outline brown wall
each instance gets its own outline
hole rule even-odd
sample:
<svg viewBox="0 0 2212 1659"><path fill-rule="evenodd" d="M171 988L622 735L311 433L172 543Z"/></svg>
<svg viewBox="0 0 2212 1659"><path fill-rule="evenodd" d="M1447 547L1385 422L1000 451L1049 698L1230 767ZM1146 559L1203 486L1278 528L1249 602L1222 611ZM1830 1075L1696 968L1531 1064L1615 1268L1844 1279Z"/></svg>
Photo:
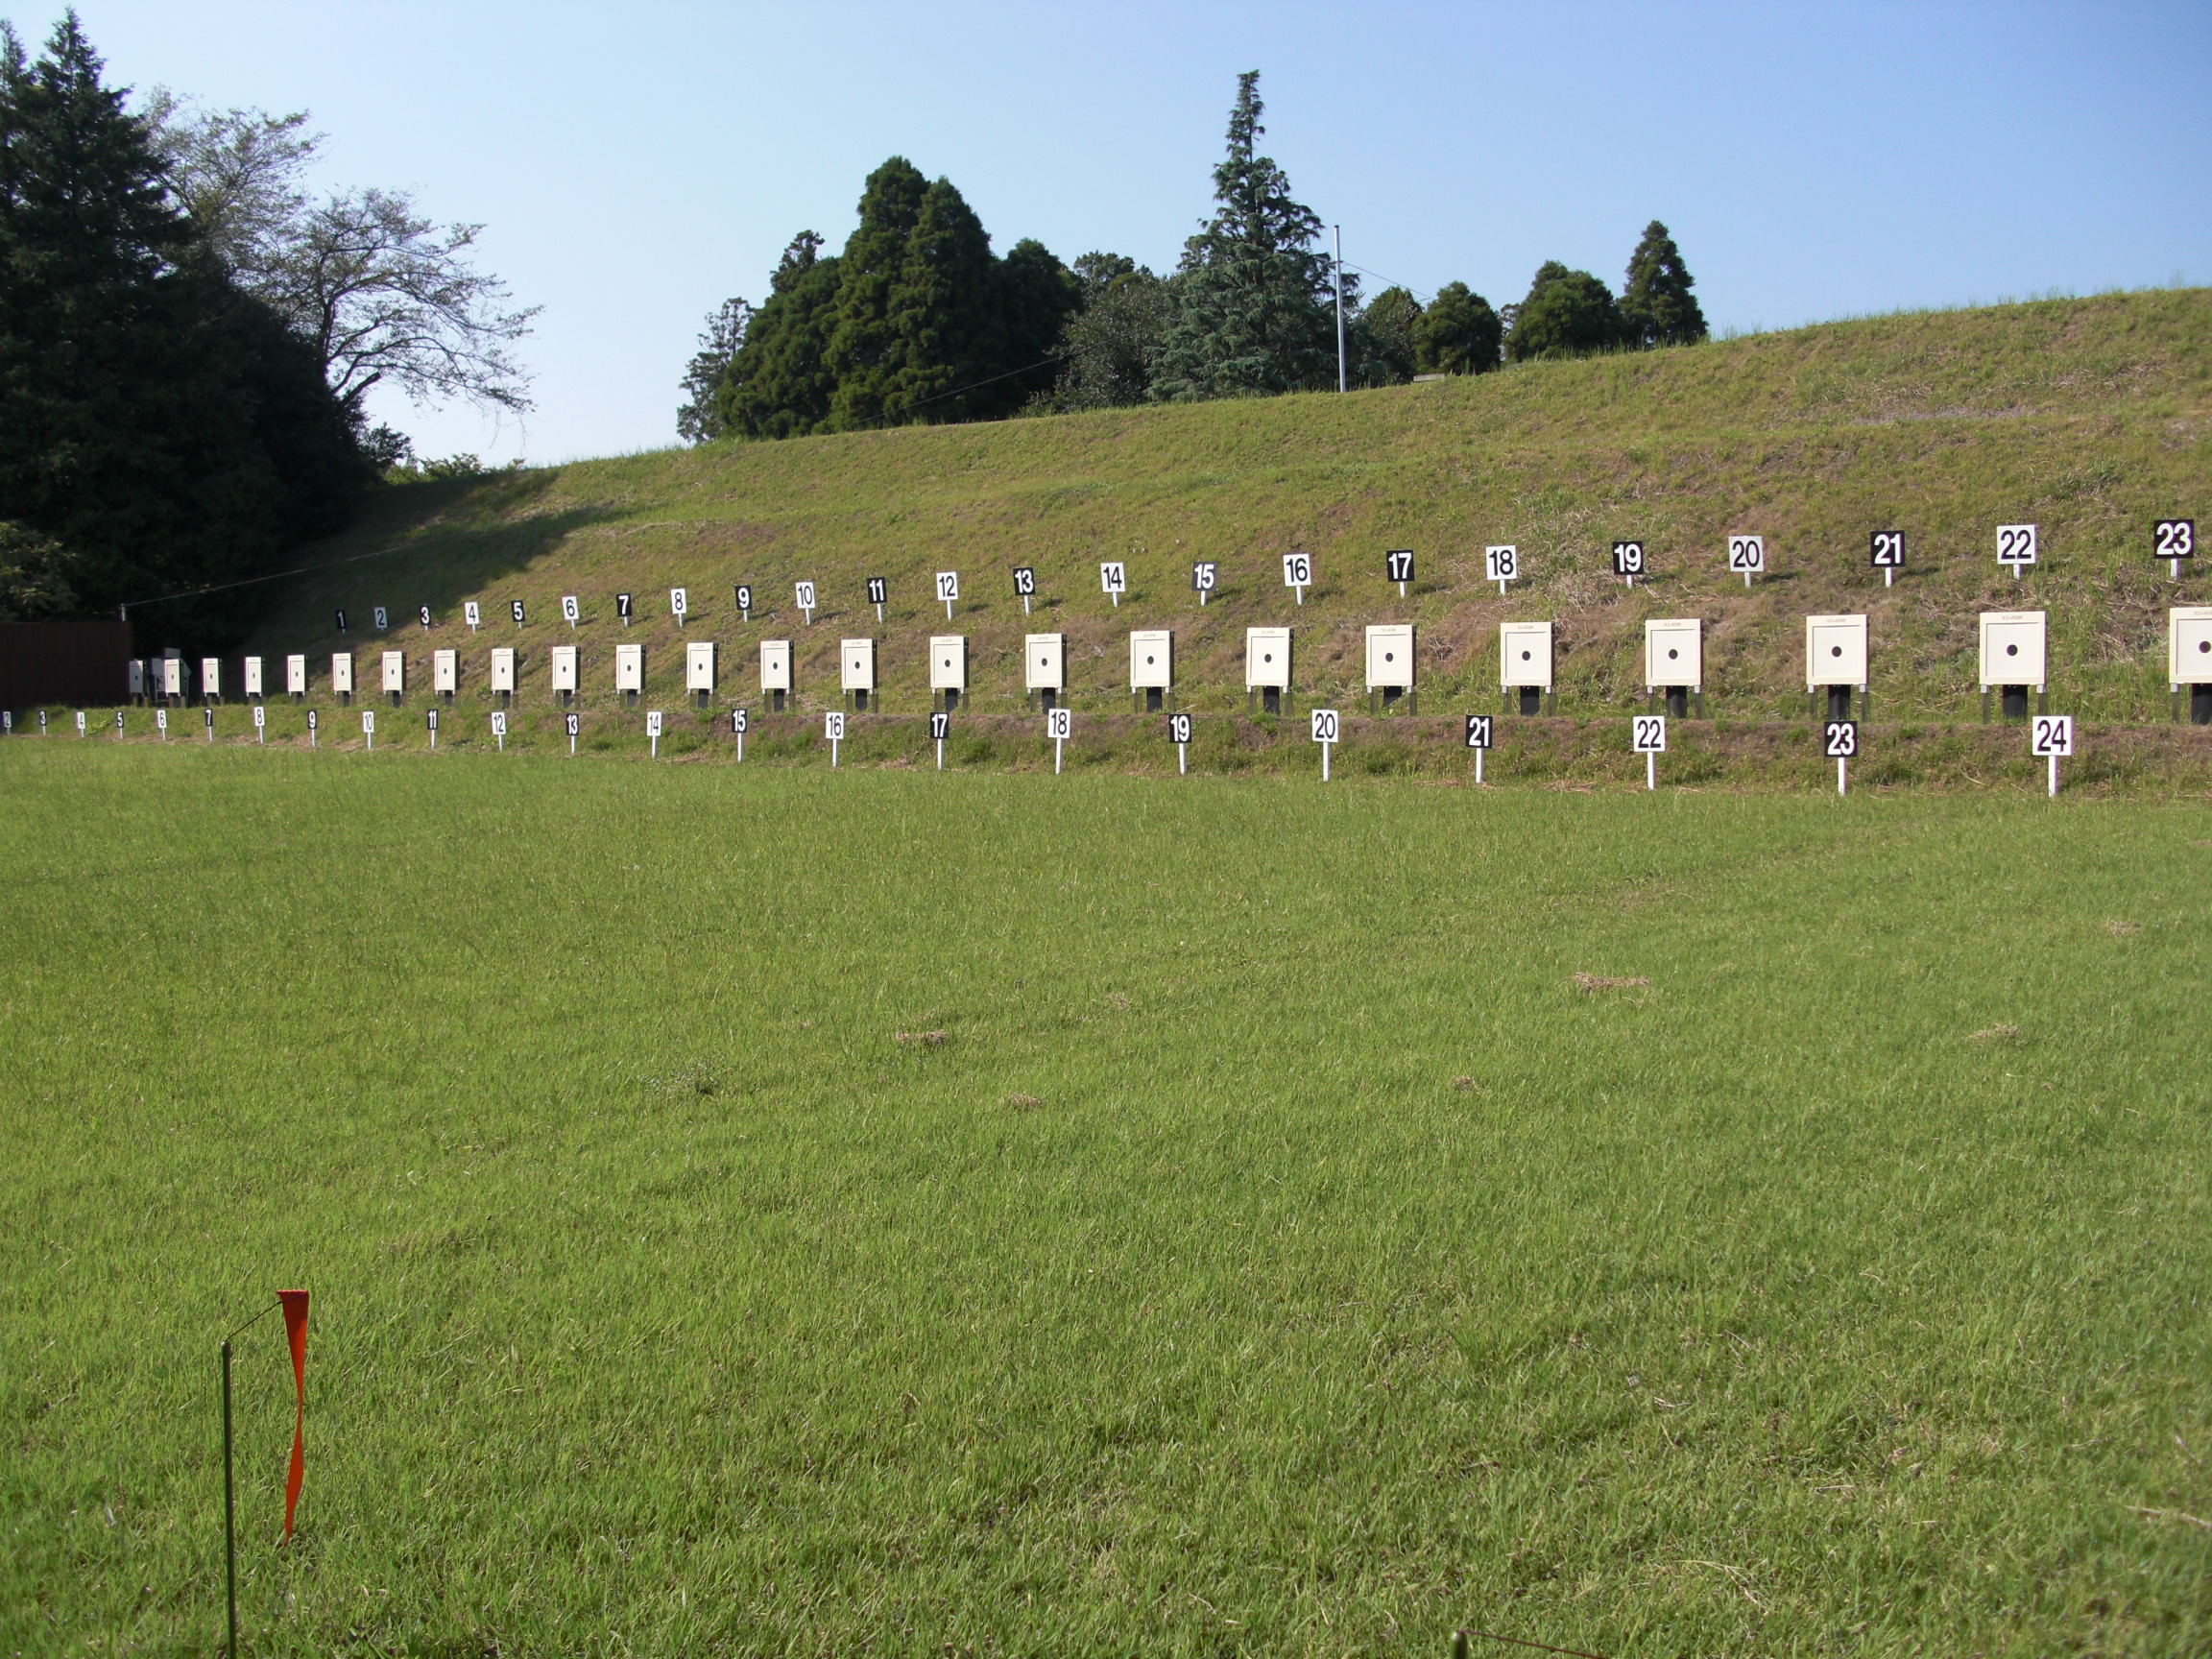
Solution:
<svg viewBox="0 0 2212 1659"><path fill-rule="evenodd" d="M132 629L126 620L94 620L68 622L0 624L0 709L20 709L42 704L117 706L128 700L128 662L132 653Z"/></svg>

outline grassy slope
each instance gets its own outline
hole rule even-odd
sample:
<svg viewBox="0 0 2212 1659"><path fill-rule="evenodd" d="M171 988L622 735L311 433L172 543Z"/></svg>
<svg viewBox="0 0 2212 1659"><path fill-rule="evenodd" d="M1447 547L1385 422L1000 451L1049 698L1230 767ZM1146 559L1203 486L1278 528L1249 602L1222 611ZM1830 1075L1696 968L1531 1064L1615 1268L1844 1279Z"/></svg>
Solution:
<svg viewBox="0 0 2212 1659"><path fill-rule="evenodd" d="M279 1340L264 1324L241 1356L247 1650L273 1653L1429 1653L1462 1621L1606 1654L2202 1654L2212 1634L2203 1566L2212 1363L2201 1291L2212 1227L2200 1019L2211 889L2181 875L2212 833L2201 806L1299 789L1249 782L854 774L23 744L0 749L8 1158L0 1162L3 1648L10 1653L212 1651L221 1625L213 1341L275 1284L313 1287L311 1459L300 1547L270 1550L291 1408ZM1577 971L1650 981L1583 997Z"/></svg>
<svg viewBox="0 0 2212 1659"><path fill-rule="evenodd" d="M2176 511L2212 522L2202 482L2212 471L2212 291L2195 289L1863 320L1671 351L1381 391L648 454L397 493L333 549L339 557L403 540L405 551L304 579L259 631L257 649L329 651L331 608L434 606L442 633L398 632L424 685L431 643L468 644L467 684L480 699L490 644L515 641L504 605L517 595L531 606L526 693L545 699L542 646L567 637L555 609L564 591L582 594L589 699L608 706L615 638L645 641L656 702L677 702L681 661L664 590L685 584L696 609L691 634L723 642L725 701L753 695L757 639L797 637L805 702L835 696L835 639L877 633L893 711L923 707L926 636L948 626L927 597L935 569L959 568L977 713L1019 708L1019 637L1028 626L1070 633L1082 709L1125 709L1126 629L1173 626L1188 707L1240 710L1243 627L1295 621L1302 695L1340 701L1358 686L1361 623L1416 618L1431 707L1494 707L1498 621L1551 616L1561 625L1561 713L1599 713L1641 702L1641 620L1692 613L1707 620L1709 706L1715 716L1756 720L1801 712L1802 614L1863 609L1873 615L1877 719L1972 717L1977 611L2039 607L2052 613L2056 705L2100 721L2165 719L2164 608L2212 596L2194 571L2177 590L2148 558L2148 521ZM1994 525L2023 518L2041 524L2047 563L2018 585L1994 566ZM1729 531L1765 532L1772 574L1748 594L1721 566ZM1892 591L1865 565L1866 532L1890 525L1909 532L1912 566ZM1657 578L1628 594L1608 574L1606 546L1623 534L1647 540ZM1531 574L1503 601L1481 579L1482 545L1503 540L1520 544ZM1279 554L1296 547L1315 555L1322 585L1299 610L1279 584ZM1417 548L1423 580L1406 603L1381 576L1383 549ZM1025 624L1005 573L1020 562L1039 567L1046 604ZM1226 589L1200 611L1187 583L1192 558L1220 560ZM1135 589L1117 612L1097 589L1098 560L1127 561ZM807 631L788 600L796 578L818 582L827 608ZM883 627L861 601L865 576L887 575L895 597ZM767 609L747 628L730 603L733 581L750 581ZM495 619L474 641L458 629L460 600L475 596ZM637 592L646 619L626 635L613 616L615 589Z"/></svg>

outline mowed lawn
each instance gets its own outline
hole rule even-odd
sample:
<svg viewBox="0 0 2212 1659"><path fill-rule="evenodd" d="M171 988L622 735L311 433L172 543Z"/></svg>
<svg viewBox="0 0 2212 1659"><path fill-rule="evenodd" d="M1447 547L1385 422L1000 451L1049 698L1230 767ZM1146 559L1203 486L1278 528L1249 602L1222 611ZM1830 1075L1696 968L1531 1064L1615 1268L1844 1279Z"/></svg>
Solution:
<svg viewBox="0 0 2212 1659"><path fill-rule="evenodd" d="M2212 1647L2212 812L2202 805L1476 789L1418 784L658 766L587 758L153 749L15 739L0 745L0 1101L2 1648L8 1653L214 1652L223 1631L216 1341L285 1285L312 1287L307 1475L298 1540L275 1550L293 1407L279 1327L264 1320L239 1341L243 1623L249 1653L1438 1654L1459 1624L1605 1654L2200 1654Z"/></svg>

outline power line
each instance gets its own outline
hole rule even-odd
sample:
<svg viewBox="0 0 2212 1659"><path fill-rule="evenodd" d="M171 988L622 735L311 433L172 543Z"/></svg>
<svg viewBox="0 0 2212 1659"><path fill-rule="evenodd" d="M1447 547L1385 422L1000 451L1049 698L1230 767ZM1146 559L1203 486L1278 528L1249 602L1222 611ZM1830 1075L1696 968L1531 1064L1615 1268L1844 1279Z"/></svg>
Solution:
<svg viewBox="0 0 2212 1659"><path fill-rule="evenodd" d="M119 606L119 616L123 616L129 609L235 589L355 563L407 549L407 543L397 543L365 553L230 582L180 590L141 600L131 601Z"/></svg>

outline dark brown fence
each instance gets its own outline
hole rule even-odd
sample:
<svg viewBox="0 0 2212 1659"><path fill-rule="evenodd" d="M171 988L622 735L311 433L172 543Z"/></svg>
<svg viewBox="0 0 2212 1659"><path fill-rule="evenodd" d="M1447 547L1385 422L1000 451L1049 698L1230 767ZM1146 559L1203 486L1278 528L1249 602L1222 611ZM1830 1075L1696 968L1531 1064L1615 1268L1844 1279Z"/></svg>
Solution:
<svg viewBox="0 0 2212 1659"><path fill-rule="evenodd" d="M132 653L132 624L119 620L91 621L0 624L0 709L20 709L42 704L111 706L126 702L128 694L128 664Z"/></svg>

